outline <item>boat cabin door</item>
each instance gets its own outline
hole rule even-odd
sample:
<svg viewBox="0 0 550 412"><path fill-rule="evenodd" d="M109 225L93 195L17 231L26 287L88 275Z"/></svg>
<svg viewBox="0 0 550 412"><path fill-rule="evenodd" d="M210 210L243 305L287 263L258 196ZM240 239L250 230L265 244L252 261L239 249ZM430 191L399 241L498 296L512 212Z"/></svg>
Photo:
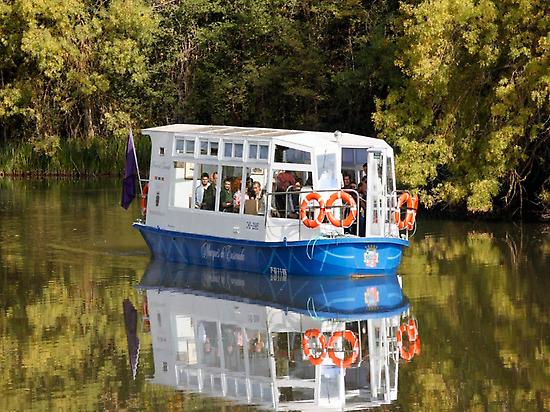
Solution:
<svg viewBox="0 0 550 412"><path fill-rule="evenodd" d="M393 158L388 156L386 149L367 149L367 173L365 222L366 226L365 231L366 236L384 236L389 234L389 217L390 211L388 206L389 202L388 194L394 191L394 183Z"/></svg>

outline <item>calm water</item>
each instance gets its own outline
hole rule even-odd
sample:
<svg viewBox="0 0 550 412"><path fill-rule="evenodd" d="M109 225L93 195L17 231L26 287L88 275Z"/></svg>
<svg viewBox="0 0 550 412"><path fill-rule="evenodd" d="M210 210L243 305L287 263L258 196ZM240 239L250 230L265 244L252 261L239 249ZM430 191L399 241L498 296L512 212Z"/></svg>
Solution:
<svg viewBox="0 0 550 412"><path fill-rule="evenodd" d="M51 182L11 181L3 179L0 183L0 411L38 410L248 410L219 400L205 398L149 383L154 370L151 337L138 329L141 347L135 381L130 372L122 306L123 299L130 299L138 308L142 299L136 288L149 262L148 251L140 236L129 226L139 212L136 203L128 212L120 208L118 182ZM422 354L399 367L399 399L388 409L417 411L438 410L529 410L550 410L550 226L538 224L501 224L426 221L420 216L419 228L401 266L404 292L410 299L422 338Z"/></svg>

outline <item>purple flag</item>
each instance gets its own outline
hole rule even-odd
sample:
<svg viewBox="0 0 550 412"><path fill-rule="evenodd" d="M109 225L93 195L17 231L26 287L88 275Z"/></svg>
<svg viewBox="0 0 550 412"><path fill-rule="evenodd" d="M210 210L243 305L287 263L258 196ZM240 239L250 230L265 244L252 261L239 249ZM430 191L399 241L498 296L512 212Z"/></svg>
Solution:
<svg viewBox="0 0 550 412"><path fill-rule="evenodd" d="M130 128L130 132L127 145L123 183L121 206L125 209L127 209L135 197L136 195L136 191L135 182L137 174L136 160L135 153L135 149L133 139L133 134Z"/></svg>

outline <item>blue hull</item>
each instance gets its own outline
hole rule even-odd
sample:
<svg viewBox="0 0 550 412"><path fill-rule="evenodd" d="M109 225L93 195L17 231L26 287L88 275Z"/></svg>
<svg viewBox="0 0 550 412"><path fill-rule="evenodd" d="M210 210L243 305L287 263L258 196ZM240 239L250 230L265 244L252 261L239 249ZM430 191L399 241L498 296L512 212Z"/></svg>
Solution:
<svg viewBox="0 0 550 412"><path fill-rule="evenodd" d="M292 311L315 317L337 319L365 319L387 317L401 314L409 308L409 300L404 296L396 275L364 277L359 279L326 277L320 278L289 276L283 280L274 280L269 277L251 273L214 269L202 266L186 265L159 260L151 260L139 285L138 289L151 289L166 290L179 293L213 297L219 299L238 301L273 307L288 311Z"/></svg>
<svg viewBox="0 0 550 412"><path fill-rule="evenodd" d="M151 227L137 223L133 224L141 233L155 258L186 264L202 265L214 268L244 271L284 277L289 275L306 276L329 276L382 275L395 274L400 263L403 249L408 246L408 241L396 238L362 238L350 237L313 239L309 241L281 242L263 242L242 240L176 232Z"/></svg>

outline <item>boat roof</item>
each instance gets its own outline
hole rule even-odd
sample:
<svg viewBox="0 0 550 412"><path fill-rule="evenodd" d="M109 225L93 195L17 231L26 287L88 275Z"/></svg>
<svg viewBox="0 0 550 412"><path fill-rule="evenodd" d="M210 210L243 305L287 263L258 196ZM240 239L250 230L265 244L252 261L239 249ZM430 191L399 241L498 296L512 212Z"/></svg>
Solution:
<svg viewBox="0 0 550 412"><path fill-rule="evenodd" d="M256 138L270 140L275 138L280 141L300 144L312 147L319 146L323 141L327 142L336 143L341 147L360 148L383 147L390 147L387 143L380 139L347 133L342 133L338 131L332 132L305 131L299 130L278 129L251 127L244 127L216 125L174 124L143 129L142 128L141 133L152 137L157 134L172 133L170 134L195 135L209 137L236 138Z"/></svg>

